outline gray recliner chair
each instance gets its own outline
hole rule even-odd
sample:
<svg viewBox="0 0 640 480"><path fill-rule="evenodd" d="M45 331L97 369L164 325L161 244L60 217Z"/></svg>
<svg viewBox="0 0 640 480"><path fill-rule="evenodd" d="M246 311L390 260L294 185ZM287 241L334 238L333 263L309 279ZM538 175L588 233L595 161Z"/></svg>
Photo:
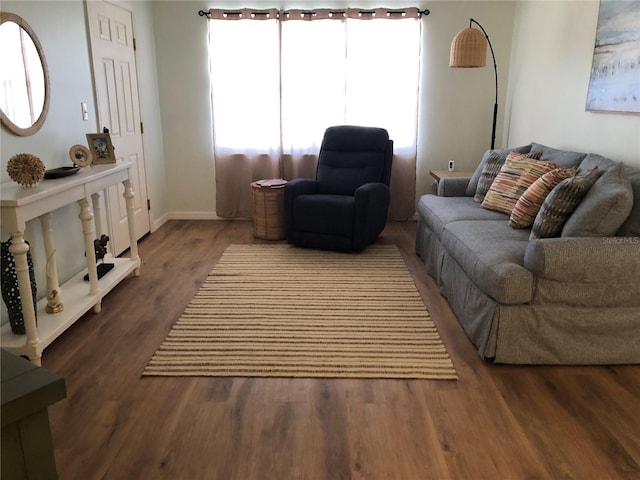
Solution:
<svg viewBox="0 0 640 480"><path fill-rule="evenodd" d="M285 184L284 197L284 208L287 241L296 246L348 252L360 251L375 241L386 225L390 196L389 189L393 151L393 143L385 129L347 125L329 127L325 132L319 154L315 180L309 179L295 179Z"/></svg>

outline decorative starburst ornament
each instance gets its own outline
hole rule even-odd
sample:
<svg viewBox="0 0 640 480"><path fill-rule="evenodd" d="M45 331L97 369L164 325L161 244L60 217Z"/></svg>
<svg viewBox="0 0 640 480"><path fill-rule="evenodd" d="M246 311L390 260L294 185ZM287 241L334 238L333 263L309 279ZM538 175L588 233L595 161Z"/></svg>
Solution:
<svg viewBox="0 0 640 480"><path fill-rule="evenodd" d="M41 181L44 177L45 171L46 169L42 161L35 155L24 153L19 153L10 158L7 165L7 171L11 179L23 186L30 187Z"/></svg>

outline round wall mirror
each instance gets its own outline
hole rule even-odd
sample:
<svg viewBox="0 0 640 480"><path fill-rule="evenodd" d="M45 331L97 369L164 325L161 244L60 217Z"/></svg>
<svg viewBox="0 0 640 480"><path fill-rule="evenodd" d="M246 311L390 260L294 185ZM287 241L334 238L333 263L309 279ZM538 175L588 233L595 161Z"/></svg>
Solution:
<svg viewBox="0 0 640 480"><path fill-rule="evenodd" d="M15 134L22 136L32 135L40 129L44 122L48 111L49 101L49 75L42 47L34 32L24 19L17 15L4 12L0 12L0 66L0 111L2 125Z"/></svg>

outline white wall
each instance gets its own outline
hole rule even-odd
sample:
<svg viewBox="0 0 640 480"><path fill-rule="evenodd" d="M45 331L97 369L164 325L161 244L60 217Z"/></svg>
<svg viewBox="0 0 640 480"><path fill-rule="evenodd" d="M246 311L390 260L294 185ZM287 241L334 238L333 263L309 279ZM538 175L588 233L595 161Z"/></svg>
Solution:
<svg viewBox="0 0 640 480"><path fill-rule="evenodd" d="M152 232L158 228L167 220L168 212L168 198L166 186L166 175L162 125L160 113L160 101L158 89L158 79L156 61L156 50L152 10L152 1L135 0L133 4L133 27L136 40L136 61L138 76L141 115L144 125L143 144L146 169L147 195L151 202L150 218Z"/></svg>
<svg viewBox="0 0 640 480"><path fill-rule="evenodd" d="M469 17L481 24L488 34L494 49L498 71L498 116L496 138L496 147L502 144L502 126L505 109L506 87L509 65L514 9L514 3L509 1L490 2L480 1L439 1L426 4L432 12L423 23L424 37L422 59L423 76L421 84L420 116L419 127L416 202L423 193L431 193L433 180L428 173L430 169L446 169L449 160L454 160L456 170L474 170L485 151L490 148L493 111L495 99L495 78L491 56L488 48L486 68L449 68L450 45L453 38L459 31L469 26Z"/></svg>
<svg viewBox="0 0 640 480"><path fill-rule="evenodd" d="M168 211L176 218L214 218L215 206L215 181L213 161L211 105L207 41L208 33L206 20L198 16L198 10L208 10L208 2L168 1L153 3L153 9L160 108L162 113L163 143L167 183L167 199Z"/></svg>
<svg viewBox="0 0 640 480"><path fill-rule="evenodd" d="M2 182L11 182L6 172L7 161L15 154L23 152L37 155L48 169L71 164L68 154L70 147L75 144L86 144L85 133L96 131L95 105L92 86L90 61L86 31L84 6L82 2L72 1L46 2L2 1L2 11L14 13L20 16L31 26L41 43L48 67L51 83L49 112L41 130L34 135L25 137L16 136L2 128L0 135L0 153ZM78 218L79 210L78 205L71 205L53 212L52 224L57 263L61 282L69 278L86 266L81 224ZM42 240L40 223L36 220L28 223L25 238L30 242L39 287L38 298L45 294L44 266L46 262ZM88 103L89 121L82 121L81 102ZM2 227L2 240L6 241L10 234Z"/></svg>
<svg viewBox="0 0 640 480"><path fill-rule="evenodd" d="M72 164L67 153L73 144L86 144L86 133L96 132L98 128L92 81L89 41L84 1L70 1L2 1L0 6L3 12L10 12L21 16L34 30L42 45L48 66L51 83L51 100L48 115L41 130L32 136L19 137L2 128L0 132L0 161L2 182L11 182L6 172L7 161L16 153L25 152L38 155L48 169ZM141 111L145 125L144 143L148 193L152 203L152 225L156 226L163 221L167 213L164 171L164 158L155 65L153 27L150 2L134 1L134 33L139 47L136 53L139 74ZM71 205L53 212L52 226L60 281L63 282L85 268L84 246L78 205ZM28 222L25 238L30 242L36 271L39 299L45 294L44 251L39 221ZM88 103L89 121L82 121L80 102ZM5 242L10 234L2 227L1 238ZM6 319L4 302L2 308L2 322Z"/></svg>
<svg viewBox="0 0 640 480"><path fill-rule="evenodd" d="M457 32L468 26L470 16L480 22L487 31L495 48L499 71L500 105L504 105L514 10L514 2L457 1L413 2L387 0L383 2L349 2L349 6L417 6L430 9L431 14L423 19L423 38L422 59L424 68L421 86L421 109L417 175L417 195L431 190L431 179L428 174L430 168L444 168L449 159L456 159L457 169L474 168L490 143L494 96L494 76L492 65L481 69L452 69L448 68L450 43ZM238 7L238 2L215 1L154 2L153 9L167 179L168 207L173 218L215 218L215 179L213 157L207 40L208 30L207 21L196 13L201 9ZM347 3L322 1L294 2L285 0L281 2L242 2L243 6L290 8L300 7L311 8L315 6L340 7ZM497 142L501 142L502 122L499 118ZM504 111L501 106L500 119Z"/></svg>
<svg viewBox="0 0 640 480"><path fill-rule="evenodd" d="M510 118L507 139L508 145L518 145L534 141L556 147L585 152L593 152L640 167L640 114L608 113L585 111L586 100L597 25L599 1L528 1L517 2L508 97L511 104L508 114Z"/></svg>

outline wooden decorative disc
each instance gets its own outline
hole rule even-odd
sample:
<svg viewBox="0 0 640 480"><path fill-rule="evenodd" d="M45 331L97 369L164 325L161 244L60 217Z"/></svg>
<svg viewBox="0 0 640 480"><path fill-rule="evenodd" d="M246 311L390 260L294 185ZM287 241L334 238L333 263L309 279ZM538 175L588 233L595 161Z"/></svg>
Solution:
<svg viewBox="0 0 640 480"><path fill-rule="evenodd" d="M72 162L76 165L80 167L84 167L88 166L92 163L93 159L92 154L88 148L83 145L78 144L72 146L69 152L69 156Z"/></svg>

